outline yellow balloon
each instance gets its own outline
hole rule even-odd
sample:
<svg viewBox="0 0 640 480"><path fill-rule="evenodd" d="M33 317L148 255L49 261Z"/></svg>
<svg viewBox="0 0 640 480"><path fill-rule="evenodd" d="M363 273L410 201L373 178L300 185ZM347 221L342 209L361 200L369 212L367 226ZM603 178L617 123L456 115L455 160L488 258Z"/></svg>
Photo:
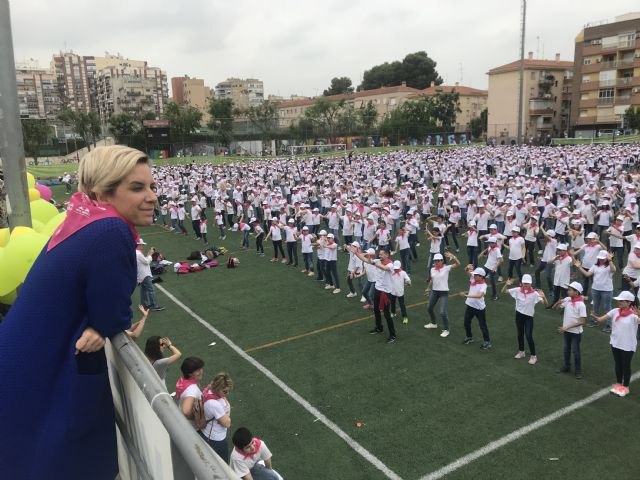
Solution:
<svg viewBox="0 0 640 480"><path fill-rule="evenodd" d="M18 284L23 282L28 272L42 250L48 239L43 235L33 232L28 232L14 238L12 238L5 250L4 261L5 271L9 271L17 279Z"/></svg>
<svg viewBox="0 0 640 480"><path fill-rule="evenodd" d="M31 215L32 219L37 220L45 224L59 213L56 207L52 204L44 200L39 199L31 202L30 204L31 208Z"/></svg>
<svg viewBox="0 0 640 480"><path fill-rule="evenodd" d="M66 217L66 212L61 212L50 220L39 233L40 233L48 237L51 237L58 226L63 222Z"/></svg>
<svg viewBox="0 0 640 480"><path fill-rule="evenodd" d="M20 283L11 270L10 270L6 260L6 248L0 248L0 272L3 272L0 276L0 297L8 294L15 289Z"/></svg>
<svg viewBox="0 0 640 480"><path fill-rule="evenodd" d="M28 186L29 189L33 189L35 186L35 177L29 172L26 173Z"/></svg>
<svg viewBox="0 0 640 480"><path fill-rule="evenodd" d="M0 296L0 304L11 305L14 303L17 297L17 291L18 290L14 289L12 291L7 294L3 296Z"/></svg>
<svg viewBox="0 0 640 480"><path fill-rule="evenodd" d="M29 198L30 202L40 199L40 193L37 189L33 188L29 188Z"/></svg>
<svg viewBox="0 0 640 480"><path fill-rule="evenodd" d="M34 219L32 219L32 227L37 233L41 233L42 235L42 231L45 227L45 225L44 223Z"/></svg>
<svg viewBox="0 0 640 480"><path fill-rule="evenodd" d="M10 237L10 232L9 228L0 228L0 247L5 247L9 241Z"/></svg>
<svg viewBox="0 0 640 480"><path fill-rule="evenodd" d="M29 233L33 233L36 231L32 229L32 228L24 226L17 226L11 231L11 235L10 236L11 240L22 235Z"/></svg>

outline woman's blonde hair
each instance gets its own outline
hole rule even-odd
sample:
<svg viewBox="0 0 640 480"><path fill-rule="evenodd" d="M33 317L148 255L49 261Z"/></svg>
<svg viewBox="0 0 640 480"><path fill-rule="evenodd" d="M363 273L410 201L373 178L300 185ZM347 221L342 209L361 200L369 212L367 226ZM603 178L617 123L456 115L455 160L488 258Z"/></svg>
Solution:
<svg viewBox="0 0 640 480"><path fill-rule="evenodd" d="M86 155L80 162L78 170L78 190L94 198L96 193L107 195L113 194L120 183L135 168L138 163L150 163L146 154L138 150L121 145L97 147Z"/></svg>
<svg viewBox="0 0 640 480"><path fill-rule="evenodd" d="M233 387L233 381L228 373L222 372L215 376L212 380L210 384L210 388L214 391L220 391L227 387Z"/></svg>

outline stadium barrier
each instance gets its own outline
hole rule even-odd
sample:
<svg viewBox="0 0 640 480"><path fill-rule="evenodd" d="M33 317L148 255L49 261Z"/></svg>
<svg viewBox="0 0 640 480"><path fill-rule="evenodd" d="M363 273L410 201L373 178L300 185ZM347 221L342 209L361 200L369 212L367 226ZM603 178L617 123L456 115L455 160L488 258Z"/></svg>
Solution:
<svg viewBox="0 0 640 480"><path fill-rule="evenodd" d="M116 416L120 475L120 480L183 480L196 478L201 479L240 480L226 463L219 458L209 446L197 433L182 413L151 365L135 343L123 332L113 337L105 346Z"/></svg>

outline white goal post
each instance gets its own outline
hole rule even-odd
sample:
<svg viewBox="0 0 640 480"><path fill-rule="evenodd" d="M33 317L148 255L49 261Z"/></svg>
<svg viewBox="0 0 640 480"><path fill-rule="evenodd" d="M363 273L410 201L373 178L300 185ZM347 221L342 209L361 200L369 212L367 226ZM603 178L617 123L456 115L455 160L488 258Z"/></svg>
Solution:
<svg viewBox="0 0 640 480"><path fill-rule="evenodd" d="M292 145L288 146L289 153L293 156L298 155L312 155L322 153L341 153L347 151L347 145L343 143L337 144L329 144L307 145Z"/></svg>

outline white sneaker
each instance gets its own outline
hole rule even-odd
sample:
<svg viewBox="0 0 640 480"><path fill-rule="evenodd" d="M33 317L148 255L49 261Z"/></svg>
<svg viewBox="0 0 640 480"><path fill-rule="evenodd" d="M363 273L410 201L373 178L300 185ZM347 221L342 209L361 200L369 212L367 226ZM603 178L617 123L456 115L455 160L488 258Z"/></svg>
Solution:
<svg viewBox="0 0 640 480"><path fill-rule="evenodd" d="M332 293L335 294L337 294L341 292L342 291L338 288L334 289Z"/></svg>
<svg viewBox="0 0 640 480"><path fill-rule="evenodd" d="M450 332L447 330L443 330L440 335L441 337L445 338L449 336Z"/></svg>
<svg viewBox="0 0 640 480"><path fill-rule="evenodd" d="M352 298L357 296L357 294L355 293L350 293L345 296L348 298Z"/></svg>
<svg viewBox="0 0 640 480"><path fill-rule="evenodd" d="M332 285L328 285L328 283L325 287L325 290L333 289L334 287Z"/></svg>
<svg viewBox="0 0 640 480"><path fill-rule="evenodd" d="M524 351L518 351L514 357L516 359L520 359L524 358L526 354L525 353Z"/></svg>
<svg viewBox="0 0 640 480"><path fill-rule="evenodd" d="M498 281L503 281L503 277L501 276L499 276L498 279Z"/></svg>
<svg viewBox="0 0 640 480"><path fill-rule="evenodd" d="M434 329L438 328L436 324L432 323L429 323L423 326L425 327L423 328L428 329Z"/></svg>
<svg viewBox="0 0 640 480"><path fill-rule="evenodd" d="M365 303L366 302L366 298L363 296L361 296L360 301L361 303Z"/></svg>
<svg viewBox="0 0 640 480"><path fill-rule="evenodd" d="M543 253L542 249L541 251L540 249L537 254L540 255L544 254Z"/></svg>

